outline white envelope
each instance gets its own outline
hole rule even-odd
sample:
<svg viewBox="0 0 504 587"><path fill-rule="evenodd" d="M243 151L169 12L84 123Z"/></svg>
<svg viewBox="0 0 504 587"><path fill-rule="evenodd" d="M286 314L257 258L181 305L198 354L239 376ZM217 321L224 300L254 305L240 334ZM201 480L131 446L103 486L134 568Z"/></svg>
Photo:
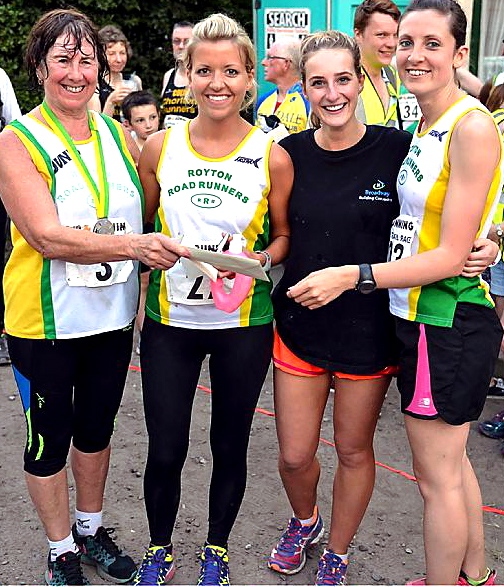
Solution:
<svg viewBox="0 0 504 587"><path fill-rule="evenodd" d="M190 252L191 256L191 260L208 263L214 267L246 275L265 281L270 281L259 260L240 256L235 256L203 250L193 247L188 246L186 247Z"/></svg>

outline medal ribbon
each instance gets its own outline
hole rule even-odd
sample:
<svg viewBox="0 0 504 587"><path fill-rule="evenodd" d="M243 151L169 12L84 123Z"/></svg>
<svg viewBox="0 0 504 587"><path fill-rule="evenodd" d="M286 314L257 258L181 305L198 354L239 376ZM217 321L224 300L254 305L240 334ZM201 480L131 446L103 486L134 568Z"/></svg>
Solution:
<svg viewBox="0 0 504 587"><path fill-rule="evenodd" d="M109 209L109 188L108 183L105 178L106 174L102 145L99 132L96 127L95 121L88 110L88 122L92 135L94 135L94 148L98 178L98 187L88 168L67 131L50 108L45 100L44 100L40 107L41 114L51 129L63 143L90 191L93 197L97 213L98 219L107 218Z"/></svg>

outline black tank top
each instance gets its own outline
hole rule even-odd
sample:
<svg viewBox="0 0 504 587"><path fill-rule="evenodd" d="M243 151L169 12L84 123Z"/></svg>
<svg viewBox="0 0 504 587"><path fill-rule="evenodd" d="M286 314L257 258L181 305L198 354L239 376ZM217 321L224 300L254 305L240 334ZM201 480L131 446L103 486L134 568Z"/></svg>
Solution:
<svg viewBox="0 0 504 587"><path fill-rule="evenodd" d="M286 296L287 289L312 272L328 267L351 264L386 262L391 222L399 213L396 179L401 164L408 151L411 135L391 128L368 126L365 135L356 145L341 151L327 151L316 145L313 129L290 135L280 142L290 155L294 165L295 175L288 211L291 230L289 257L285 263L285 272L273 295L276 324L280 337L292 352L309 363L329 370L358 375L367 375L397 364L394 322L389 312L388 291L382 289L366 295L350 290L328 304L316 310L309 310Z"/></svg>
<svg viewBox="0 0 504 587"><path fill-rule="evenodd" d="M197 106L195 101L186 102L185 98L186 90L185 86L179 87L175 85L175 79L176 67L171 72L162 96L160 109L161 113L161 128L167 128L181 121L195 118L197 114Z"/></svg>

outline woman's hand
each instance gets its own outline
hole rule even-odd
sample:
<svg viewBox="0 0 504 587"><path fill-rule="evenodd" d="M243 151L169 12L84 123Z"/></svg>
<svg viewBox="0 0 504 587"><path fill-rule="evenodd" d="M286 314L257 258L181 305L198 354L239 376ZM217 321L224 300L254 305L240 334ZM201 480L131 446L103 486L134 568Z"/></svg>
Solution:
<svg viewBox="0 0 504 587"><path fill-rule="evenodd" d="M132 92L132 87L122 84L117 88L112 91L108 98L112 104L116 105L120 105L126 96Z"/></svg>
<svg viewBox="0 0 504 587"><path fill-rule="evenodd" d="M150 233L139 235L133 235L133 241L132 246L134 258L142 262L149 267L155 269L169 269L177 262L180 257L190 258L190 252L176 240L168 237L160 233Z"/></svg>
<svg viewBox="0 0 504 587"><path fill-rule="evenodd" d="M317 271L313 272L293 286L287 292L287 296L293 299L298 303L310 309L317 309L327 304L338 297L343 293L348 290L354 289L358 278L358 266L344 266L340 267L330 267Z"/></svg>
<svg viewBox="0 0 504 587"><path fill-rule="evenodd" d="M461 274L464 277L475 277L479 275L490 265L494 262L499 251L499 247L494 241L487 238L481 238L474 241L473 249L466 261Z"/></svg>
<svg viewBox="0 0 504 587"><path fill-rule="evenodd" d="M115 106L120 105L126 96L133 90L125 85L122 85L115 89L108 96L104 105L103 112L108 115L112 116L114 114Z"/></svg>

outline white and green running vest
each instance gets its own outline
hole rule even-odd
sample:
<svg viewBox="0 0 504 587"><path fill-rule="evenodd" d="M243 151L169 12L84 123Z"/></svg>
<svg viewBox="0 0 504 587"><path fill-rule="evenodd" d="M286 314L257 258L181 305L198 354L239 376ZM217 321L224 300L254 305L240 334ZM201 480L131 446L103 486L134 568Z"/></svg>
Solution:
<svg viewBox="0 0 504 587"><path fill-rule="evenodd" d="M160 203L156 219L156 230L181 240L182 244L217 251L225 233L242 236L243 246L250 251L264 250L270 241L269 228L268 197L270 189L269 158L272 140L257 127L253 127L235 150L225 157L217 158L204 157L194 150L189 139L189 122L174 126L166 131L157 171L157 177L160 187ZM146 313L154 320L172 326L199 329L218 329L265 324L272 321L272 307L270 297L271 283L255 279L247 298L235 312L227 313L216 308L211 297L209 279L182 259L168 271L154 270L151 275L147 298Z"/></svg>
<svg viewBox="0 0 504 587"><path fill-rule="evenodd" d="M16 337L40 339L76 338L124 328L132 322L136 314L138 299L138 263L130 261L81 265L45 258L28 244L16 227L12 225L13 250L5 269L4 279L5 301L5 324L7 332ZM64 145L51 129L29 113L8 126L23 142L40 174L46 181L61 223L77 230L92 230L97 218L96 207L91 193ZM134 163L126 145L121 126L110 118L92 112L101 139L105 161L106 179L109 185L109 218L114 224L115 234L142 233L143 194ZM97 170L93 139L74 142L97 185ZM32 196L34 201L38 198L35 192Z"/></svg>
<svg viewBox="0 0 504 587"><path fill-rule="evenodd" d="M479 110L491 116L477 99L465 95L455 103L430 127L421 132L415 131L409 152L400 169L397 182L400 205L400 216L393 221L389 251L390 261L437 248L440 240L443 208L450 176L450 165L448 153L452 133L458 121L469 112ZM389 290L391 313L404 319L438 326L451 327L457 303L465 302L494 307L486 284L480 277L470 278L458 276L444 279L431 284L409 288ZM490 187L477 236L486 236L499 199L503 183L503 161L501 148L501 159Z"/></svg>

